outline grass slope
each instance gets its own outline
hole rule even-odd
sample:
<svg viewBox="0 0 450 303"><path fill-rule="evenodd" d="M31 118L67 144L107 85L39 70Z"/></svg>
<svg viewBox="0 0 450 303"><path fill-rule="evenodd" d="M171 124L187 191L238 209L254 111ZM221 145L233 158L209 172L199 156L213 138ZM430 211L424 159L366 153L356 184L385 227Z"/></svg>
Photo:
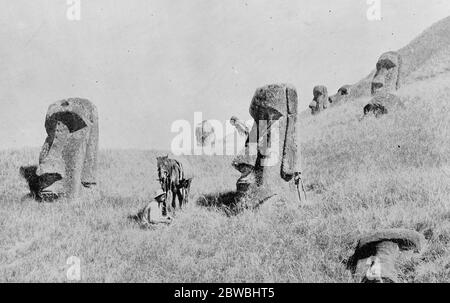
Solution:
<svg viewBox="0 0 450 303"><path fill-rule="evenodd" d="M401 75L402 81L402 85L412 83L416 81L434 77L450 71L450 16L437 22L428 28L407 45L398 51L402 57L402 71ZM375 68L369 75L354 85L351 92L352 97L358 98L369 95L371 88L371 82L375 72ZM373 63L374 67L378 58L374 58Z"/></svg>
<svg viewBox="0 0 450 303"><path fill-rule="evenodd" d="M398 93L407 106L406 110L377 119L370 118L359 121L367 97L330 109L322 114L301 120L302 161L309 197L308 203L300 204L294 200L265 205L256 212L246 211L228 217L221 208L200 206L209 194L215 196L234 189L238 174L230 165L230 157L180 157L187 171L195 177L191 193L191 202L186 209L179 213L171 227L162 226L152 230L141 230L126 218L145 204L157 187L155 151L101 151L98 194L70 203L41 204L22 198L28 190L18 174L19 165L35 163L39 150L0 151L0 281L67 281L67 259L71 256L80 257L82 281L110 282L347 282L352 280L341 261L350 256L359 236L375 229L400 227L414 229L424 234L428 242L422 255L404 254L400 264L401 280L407 282L450 282L450 254L448 247L450 240L450 132L449 127L450 73L442 75L403 87Z"/></svg>

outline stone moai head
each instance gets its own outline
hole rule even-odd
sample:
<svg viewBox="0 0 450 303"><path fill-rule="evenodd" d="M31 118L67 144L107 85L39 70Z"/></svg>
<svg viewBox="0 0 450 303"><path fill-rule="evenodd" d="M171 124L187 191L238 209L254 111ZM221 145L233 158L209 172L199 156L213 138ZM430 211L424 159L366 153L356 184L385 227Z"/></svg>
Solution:
<svg viewBox="0 0 450 303"><path fill-rule="evenodd" d="M71 98L55 102L50 105L46 116L45 125L47 136L39 157L39 164L36 171L36 176L44 183L48 175L55 182L47 182L39 195L44 198L57 198L61 197L74 198L78 196L82 184L85 188L97 184L97 163L99 128L98 127L98 116L96 107L89 101L85 99ZM61 178L53 178L58 174Z"/></svg>
<svg viewBox="0 0 450 303"><path fill-rule="evenodd" d="M355 280L362 283L393 283L398 282L398 276L399 272L398 263L401 252L408 251L417 253L421 253L426 242L424 236L413 230L403 229L390 229L384 230L376 231L366 235L359 239L354 253L347 261L347 269L350 270Z"/></svg>
<svg viewBox="0 0 450 303"><path fill-rule="evenodd" d="M210 122L206 120L196 126L195 134L196 138L197 145L203 147L207 146L214 145L215 139L215 132L214 128Z"/></svg>
<svg viewBox="0 0 450 303"><path fill-rule="evenodd" d="M297 129L296 130L298 100L297 93L294 87L284 84L274 84L265 86L256 90L250 105L250 114L255 121L246 142L244 152L236 157L232 164L242 174L237 183L237 191L241 194L246 194L256 203L260 203L273 196L287 191L296 190L293 186L293 178L296 172L300 171L297 160L298 152Z"/></svg>
<svg viewBox="0 0 450 303"><path fill-rule="evenodd" d="M310 110L311 108L311 113L314 115L322 111L328 107L328 105L329 101L327 88L324 86L315 86L313 90L313 100L309 106Z"/></svg>
<svg viewBox="0 0 450 303"><path fill-rule="evenodd" d="M395 52L388 52L381 55L376 65L376 72L372 81L371 86L371 94L375 95L381 92L389 93L395 91L399 89L401 84L401 77L402 59L399 53Z"/></svg>
<svg viewBox="0 0 450 303"><path fill-rule="evenodd" d="M345 85L339 88L337 93L329 98L329 102L331 105L335 105L340 103L346 101L349 96L351 88L351 85Z"/></svg>

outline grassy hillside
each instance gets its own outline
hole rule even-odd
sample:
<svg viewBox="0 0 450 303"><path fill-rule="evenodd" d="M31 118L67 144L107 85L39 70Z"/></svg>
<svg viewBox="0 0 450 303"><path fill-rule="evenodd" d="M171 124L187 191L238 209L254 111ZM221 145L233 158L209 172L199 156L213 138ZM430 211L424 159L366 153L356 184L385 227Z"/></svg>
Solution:
<svg viewBox="0 0 450 303"><path fill-rule="evenodd" d="M66 281L67 260L71 255L81 258L82 281L166 282L346 282L352 279L341 262L353 253L355 242L363 233L377 229L400 227L414 229L424 234L428 242L422 255L404 254L401 261L401 280L407 282L450 282L450 166L449 162L450 150L450 74L446 73L403 87L399 94L407 106L406 110L390 114L379 119L369 118L359 121L366 98L362 98L301 121L302 160L309 198L308 203L300 204L296 200L264 205L258 212L246 211L228 217L223 207L204 207L206 199L220 204L220 194L233 190L238 173L229 165L231 158L211 157L180 157L189 173L195 176L188 208L179 213L171 226L162 226L152 230L143 230L126 219L148 201L153 190L157 188L155 151L101 151L98 193L71 203L40 204L23 198L28 190L18 174L19 165L35 163L39 150L0 151L0 281Z"/></svg>
<svg viewBox="0 0 450 303"><path fill-rule="evenodd" d="M435 23L418 36L407 45L398 51L402 57L403 62L402 69L402 84L414 83L416 81L434 77L450 71L450 16ZM371 81L375 72L375 65L378 58L373 58L373 62L374 70L366 77L354 85L351 94L356 98L369 95L370 93Z"/></svg>

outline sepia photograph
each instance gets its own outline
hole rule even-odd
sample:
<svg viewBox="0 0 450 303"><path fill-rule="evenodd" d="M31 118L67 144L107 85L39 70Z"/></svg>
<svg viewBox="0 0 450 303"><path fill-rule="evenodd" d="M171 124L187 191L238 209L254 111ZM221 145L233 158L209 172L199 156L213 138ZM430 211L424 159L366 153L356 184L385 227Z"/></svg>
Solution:
<svg viewBox="0 0 450 303"><path fill-rule="evenodd" d="M4 0L0 2L0 283L141 283L176 284L166 301L188 299L207 302L217 299L280 297L276 284L450 283L450 0Z"/></svg>

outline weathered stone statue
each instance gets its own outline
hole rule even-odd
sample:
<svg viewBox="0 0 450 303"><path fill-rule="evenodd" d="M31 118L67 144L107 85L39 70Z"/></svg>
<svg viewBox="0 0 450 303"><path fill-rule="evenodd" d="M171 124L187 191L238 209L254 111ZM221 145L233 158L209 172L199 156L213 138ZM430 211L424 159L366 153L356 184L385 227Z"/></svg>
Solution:
<svg viewBox="0 0 450 303"><path fill-rule="evenodd" d="M391 51L392 52L387 52L381 55L376 65L376 72L372 81L371 88L371 93L373 97L380 92L390 93L399 89L401 84L401 77L402 59L399 53Z"/></svg>
<svg viewBox="0 0 450 303"><path fill-rule="evenodd" d="M403 108L405 107L403 103L399 97L393 94L385 92L380 92L371 99L371 100L363 109L364 116L372 114L377 118L383 115L387 114L391 111L398 108Z"/></svg>
<svg viewBox="0 0 450 303"><path fill-rule="evenodd" d="M388 229L374 232L363 237L359 240L354 253L347 261L347 269L351 271L356 281L364 283L393 283L398 282L398 265L397 267L398 258L401 252L409 250L420 253L425 242L424 236L413 230L401 229Z"/></svg>
<svg viewBox="0 0 450 303"><path fill-rule="evenodd" d="M232 165L242 174L237 183L237 192L254 207L276 195L296 194L294 179L301 170L298 162L297 119L298 100L297 93L294 87L284 84L273 84L257 89L251 102L249 111L255 122L250 132L246 142L244 151L234 159Z"/></svg>
<svg viewBox="0 0 450 303"><path fill-rule="evenodd" d="M55 102L50 105L46 116L45 125L47 136L39 157L39 164L35 171L29 168L21 168L21 173L27 180L30 186L36 189L35 195L37 199L51 200L63 197L71 199L78 197L81 185L88 188L97 184L97 162L99 130L97 108L87 99L71 98ZM39 183L33 185L29 182Z"/></svg>
<svg viewBox="0 0 450 303"><path fill-rule="evenodd" d="M372 113L377 117L386 114L397 106L403 106L403 105L399 98L395 95L393 93L400 88L401 82L402 59L399 53L390 51L382 54L377 63L376 68L376 72L371 84L371 93L373 97L363 110L365 115Z"/></svg>
<svg viewBox="0 0 450 303"><path fill-rule="evenodd" d="M216 140L214 127L212 125L209 121L205 120L196 126L196 130L195 131L197 146L203 147L210 146L214 146L215 144L215 140Z"/></svg>
<svg viewBox="0 0 450 303"><path fill-rule="evenodd" d="M339 88L337 93L329 98L329 102L331 106L347 101L348 98L350 93L351 87L351 85L345 85L340 88Z"/></svg>
<svg viewBox="0 0 450 303"><path fill-rule="evenodd" d="M309 108L311 109L311 113L314 115L324 110L328 107L329 101L327 88L324 86L315 86L313 90L313 101L310 103Z"/></svg>

